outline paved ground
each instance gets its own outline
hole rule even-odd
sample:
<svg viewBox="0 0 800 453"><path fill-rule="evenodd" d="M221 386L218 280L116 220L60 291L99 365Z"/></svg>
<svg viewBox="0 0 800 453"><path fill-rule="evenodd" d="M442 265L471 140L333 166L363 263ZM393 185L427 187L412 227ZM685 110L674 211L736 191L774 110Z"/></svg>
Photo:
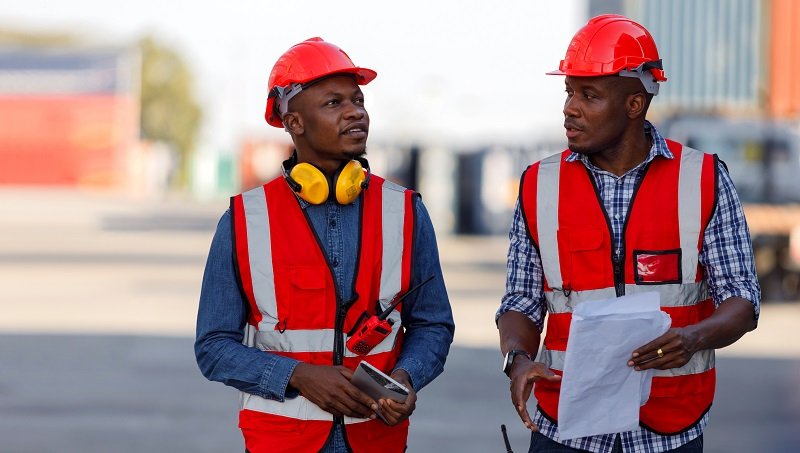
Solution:
<svg viewBox="0 0 800 453"><path fill-rule="evenodd" d="M202 269L215 222L226 203L189 203L182 200L134 201L107 194L62 191L0 190L0 331L0 452L238 452L241 442L235 426L236 393L220 384L204 381L193 362L191 338ZM497 335L491 319L504 283L504 238L440 237L442 260L458 328L456 342L443 376L422 392L413 421L409 452L503 452L499 424L507 423L515 451L526 452L526 435L507 399L507 381L498 371ZM706 443L707 452L795 452L800 441L800 357L800 304L765 304L759 329L718 355L719 390Z"/></svg>

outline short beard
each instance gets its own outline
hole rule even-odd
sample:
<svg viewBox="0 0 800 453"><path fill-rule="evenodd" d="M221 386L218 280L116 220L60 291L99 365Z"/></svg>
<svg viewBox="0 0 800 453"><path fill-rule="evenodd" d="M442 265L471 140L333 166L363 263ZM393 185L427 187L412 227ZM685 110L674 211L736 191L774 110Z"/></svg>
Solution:
<svg viewBox="0 0 800 453"><path fill-rule="evenodd" d="M366 154L366 147L364 150L360 151L344 151L344 153L345 157L349 160L353 160L359 157L364 157Z"/></svg>
<svg viewBox="0 0 800 453"><path fill-rule="evenodd" d="M573 152L583 155L589 156L593 154L601 152L608 149L618 147L621 142L622 138L622 134L614 137L603 143L597 143L591 146L592 147L582 146L568 145L568 149Z"/></svg>
<svg viewBox="0 0 800 453"><path fill-rule="evenodd" d="M579 154L588 156L589 155L599 152L599 150L600 149L575 146L568 146L568 148L571 152Z"/></svg>

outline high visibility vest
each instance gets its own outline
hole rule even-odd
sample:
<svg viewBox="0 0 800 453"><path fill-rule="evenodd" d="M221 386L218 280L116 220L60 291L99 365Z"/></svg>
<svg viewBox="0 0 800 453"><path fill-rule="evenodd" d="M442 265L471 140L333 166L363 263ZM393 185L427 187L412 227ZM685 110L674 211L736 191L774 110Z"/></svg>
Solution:
<svg viewBox="0 0 800 453"><path fill-rule="evenodd" d="M278 178L262 186L231 198L236 261L242 289L250 307L243 343L251 347L318 365L344 365L353 370L363 359L387 373L392 372L402 346L401 303L388 317L393 321L392 332L366 356L357 356L346 348L347 333L353 329L362 313L374 314L384 309L394 294L408 289L411 271L412 232L414 227L413 192L372 174L369 186L363 192L361 199L361 231L354 285L355 300L351 304L338 298L330 266L320 244L296 197L283 178ZM249 452L317 452L322 448L334 424L334 417L301 395L279 402L240 391L240 423ZM378 420L343 417L347 440L354 453L378 451L403 452L406 445L408 421L391 428Z"/></svg>
<svg viewBox="0 0 800 453"><path fill-rule="evenodd" d="M573 308L583 301L604 299L649 291L660 292L661 309L671 316L671 327L676 328L694 324L710 316L714 310L698 258L704 232L716 204L716 157L667 140L675 159L657 157L649 163L629 205L621 249L615 251L610 223L591 175L581 161L566 162L569 150L535 163L523 174L521 182L522 208L530 236L540 253L544 275L544 292L548 313L546 334L539 358L557 374L562 373ZM694 426L708 410L713 400L715 385L714 350L698 350L687 364L679 368L655 371L649 400L640 410L640 425L659 434L675 434ZM541 380L535 384L535 395L543 415L557 422L560 383Z"/></svg>

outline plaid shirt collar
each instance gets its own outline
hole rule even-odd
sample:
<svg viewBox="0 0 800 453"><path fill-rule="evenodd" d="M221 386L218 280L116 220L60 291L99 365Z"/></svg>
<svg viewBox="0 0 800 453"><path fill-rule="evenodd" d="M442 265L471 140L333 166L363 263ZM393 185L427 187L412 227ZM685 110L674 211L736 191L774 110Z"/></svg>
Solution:
<svg viewBox="0 0 800 453"><path fill-rule="evenodd" d="M653 144L649 152L647 159L635 168L639 168L643 164L648 163L653 160L656 156L662 156L668 159L672 159L675 157L668 148L666 141L660 134L652 123L646 120L644 125L646 134L651 138ZM587 155L574 152L571 152L569 156L565 159L568 162L582 161L588 168L598 171L601 171L591 163Z"/></svg>

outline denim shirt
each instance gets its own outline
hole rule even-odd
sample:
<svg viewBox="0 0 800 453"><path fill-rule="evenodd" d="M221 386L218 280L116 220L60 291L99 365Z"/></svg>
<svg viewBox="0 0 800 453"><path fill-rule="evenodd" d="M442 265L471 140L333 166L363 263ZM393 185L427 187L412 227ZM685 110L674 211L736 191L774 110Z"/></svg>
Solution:
<svg viewBox="0 0 800 453"><path fill-rule="evenodd" d="M239 289L235 272L231 233L231 213L227 210L220 220L213 238L203 278L198 312L195 347L196 360L204 376L213 381L218 381L244 392L281 402L297 395L297 391L288 386L289 379L298 363L295 359L265 352L243 345L243 332L248 312L248 305ZM408 373L414 390L420 390L442 372L454 332L454 323L447 293L443 281L434 231L429 216L420 199L415 197L414 209L416 213L411 284L415 285L432 274L435 278L403 302L401 315L405 333L403 346L395 370L402 369ZM344 207L332 201L319 205L312 205L300 200L301 207L305 210L327 256L340 298L347 300L351 299L359 233L359 200Z"/></svg>

